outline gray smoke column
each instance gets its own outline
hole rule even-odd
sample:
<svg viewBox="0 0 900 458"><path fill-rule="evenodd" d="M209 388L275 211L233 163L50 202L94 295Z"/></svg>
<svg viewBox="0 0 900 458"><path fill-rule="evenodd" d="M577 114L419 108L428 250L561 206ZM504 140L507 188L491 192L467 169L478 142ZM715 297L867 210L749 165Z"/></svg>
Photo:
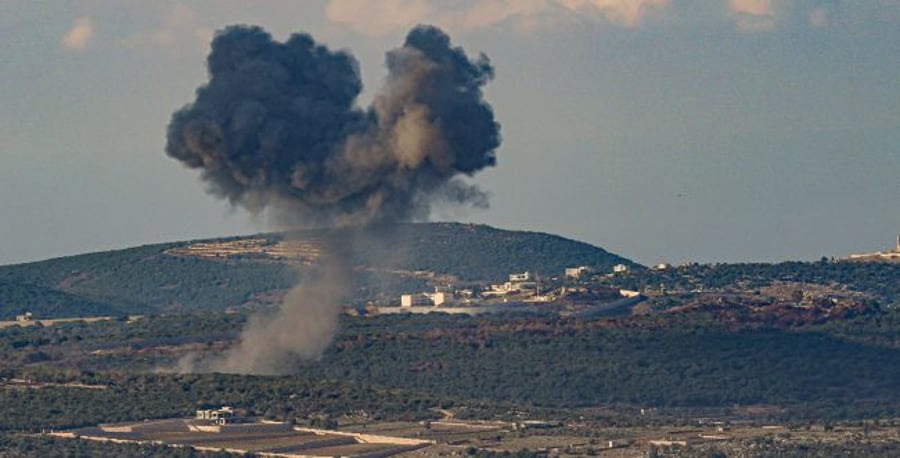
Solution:
<svg viewBox="0 0 900 458"><path fill-rule="evenodd" d="M356 60L347 52L331 51L305 34L295 34L281 44L259 27L233 26L216 33L208 60L209 81L196 90L196 100L174 113L168 127L166 153L190 168L200 169L210 192L256 214L267 209L290 226L355 226L378 229L361 231L368 235L389 229L391 223L427 218L432 203L438 200L486 207L487 195L460 179L495 164L495 151L500 143L499 126L490 107L483 99L481 88L493 77L493 69L485 55L471 61L461 47L453 47L447 34L432 26L419 26L410 31L402 46L386 53L387 78L368 109L357 107L356 99L362 89ZM348 290L350 266L344 263L353 256L345 250L325 264L317 281L294 288L275 315L256 317L243 332L240 343L219 358L199 362L192 356L182 362L182 369L253 373L286 372L291 358L314 358L326 348L334 331L342 292Z"/></svg>
<svg viewBox="0 0 900 458"><path fill-rule="evenodd" d="M279 308L271 313L263 313L252 316L240 335L239 342L221 354L190 354L179 360L177 372L212 372L254 374L284 374L297 372L300 360L319 358L330 343L337 328L341 301L346 294L347 285L353 284L348 274L352 271L346 263L346 250L338 248L323 261L323 268L312 278L307 278L288 292Z"/></svg>

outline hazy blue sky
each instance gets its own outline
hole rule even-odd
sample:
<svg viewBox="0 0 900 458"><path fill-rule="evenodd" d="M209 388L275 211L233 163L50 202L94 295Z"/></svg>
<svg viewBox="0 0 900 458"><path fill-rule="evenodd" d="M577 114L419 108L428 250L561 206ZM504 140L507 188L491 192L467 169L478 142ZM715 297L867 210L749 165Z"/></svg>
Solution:
<svg viewBox="0 0 900 458"><path fill-rule="evenodd" d="M280 39L304 30L332 48L349 48L359 61L366 89L359 104L366 105L383 78L383 52L398 45L411 25L430 22L442 27L472 55L485 52L498 73L485 91L503 128L497 166L473 179L492 194L490 210L441 209L434 218L485 223L505 228L551 232L592 243L640 262L737 261L808 259L889 248L900 229L900 0L394 0L386 1L136 1L0 2L0 264L156 242L265 231L267 225L207 195L196 175L164 155L165 129L171 113L193 99L193 90L205 81L205 56L213 31L234 23L259 24Z"/></svg>

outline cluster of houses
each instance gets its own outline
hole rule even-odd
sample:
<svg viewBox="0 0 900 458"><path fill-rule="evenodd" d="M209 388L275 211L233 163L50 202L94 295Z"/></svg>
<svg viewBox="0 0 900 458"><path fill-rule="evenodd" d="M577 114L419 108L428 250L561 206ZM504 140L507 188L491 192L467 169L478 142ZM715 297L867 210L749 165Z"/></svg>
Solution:
<svg viewBox="0 0 900 458"><path fill-rule="evenodd" d="M526 271L519 273L510 273L506 282L489 285L485 290L479 292L481 297L488 298L503 297L513 295L517 295L535 298L547 298L540 295L541 288L540 280L534 273ZM434 292L426 292L400 295L400 307L447 306L455 305L463 300L469 302L468 298L473 295L472 290L462 290L454 292L450 287L436 287ZM567 267L564 271L564 279L569 280L575 280L582 279L596 273L594 269L588 266ZM624 264L618 264L613 266L611 275L626 273L630 268Z"/></svg>
<svg viewBox="0 0 900 458"><path fill-rule="evenodd" d="M488 290L482 292L482 295L487 297L494 296L502 296L514 293L534 292L538 289L538 285L533 274L527 271L523 273L513 273L508 276L508 281L501 284L491 284Z"/></svg>

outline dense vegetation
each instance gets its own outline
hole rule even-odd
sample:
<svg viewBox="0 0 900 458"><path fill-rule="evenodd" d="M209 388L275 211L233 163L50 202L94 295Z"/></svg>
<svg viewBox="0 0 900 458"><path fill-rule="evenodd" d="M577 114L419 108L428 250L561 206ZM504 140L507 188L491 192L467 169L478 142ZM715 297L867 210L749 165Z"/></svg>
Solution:
<svg viewBox="0 0 900 458"><path fill-rule="evenodd" d="M16 283L0 281L0 319L9 319L27 312L38 311L45 317L81 317L118 315L123 313L118 309L107 303L93 300L86 296L73 294L47 287L31 285L26 283Z"/></svg>
<svg viewBox="0 0 900 458"><path fill-rule="evenodd" d="M871 294L880 300L883 305L900 304L900 263L839 261L822 260L818 262L785 262L774 264L754 263L695 265L688 265L666 270L643 270L624 275L617 276L614 280L619 286L638 290L648 287L678 290L752 289L769 285L776 281L822 284L835 284L844 285L854 290Z"/></svg>
<svg viewBox="0 0 900 458"><path fill-rule="evenodd" d="M243 303L256 293L289 287L296 277L286 265L252 262L227 262L188 257L170 256L162 253L173 245L167 244L77 256L27 264L0 267L0 280L23 289L32 284L63 291L72 296L79 296L105 303L124 313L144 313L148 311L185 310L208 308L222 309ZM57 308L45 309L37 302L15 302L17 288L11 286L5 291L11 295L0 297L0 302L14 304L17 309L26 307L38 317L72 316Z"/></svg>
<svg viewBox="0 0 900 458"><path fill-rule="evenodd" d="M725 328L705 314L657 316L633 319L585 321L544 317L507 317L474 318L440 315L345 318L344 330L322 360L308 363L298 375L285 377L251 377L216 375L135 374L171 364L183 351L176 346L191 342L204 351L216 351L215 341L232 339L243 322L244 315L202 314L148 318L132 323L120 321L0 330L0 353L6 375L58 382L76 381L109 386L107 390L73 390L60 387L5 392L3 423L8 428L64 427L107 421L185 415L199 404L234 404L274 418L307 419L322 414L333 416L359 409L375 416L417 418L435 415L427 409L438 406L493 405L487 412L502 412L512 405L528 408L591 407L601 405L636 405L644 407L677 408L763 404L780 406L776 417L838 419L900 416L900 347L884 335L898 336L898 311L854 319L844 325L813 326L794 330Z"/></svg>
<svg viewBox="0 0 900 458"><path fill-rule="evenodd" d="M545 275L560 275L566 267L585 265L601 271L610 271L612 266L620 263L635 267L633 262L594 246L553 235L532 232L499 230L485 225L450 223L402 224L386 234L378 244L370 244L360 252L360 264L377 266L384 262L385 248L396 254L390 260L395 266L413 270L425 270L456 276L463 280L490 281L504 281L510 272L532 271Z"/></svg>
<svg viewBox="0 0 900 458"><path fill-rule="evenodd" d="M652 449L649 455L661 458L680 457L726 458L730 456L735 456L761 458L821 458L844 457L891 458L897 456L899 444L895 441L881 441L864 437L859 437L852 441L834 443L820 440L814 441L789 441L784 438L768 438L745 439L738 445L722 451L719 446L706 444L699 446L693 446L663 449Z"/></svg>
<svg viewBox="0 0 900 458"><path fill-rule="evenodd" d="M321 371L322 376L369 380L387 386L406 387L450 397L468 396L542 406L586 407L591 405L624 403L651 406L706 406L740 404L783 404L802 417L814 411L840 417L864 414L893 415L900 413L900 351L894 348L852 343L814 330L791 332L776 330L728 331L698 317L678 317L678 321L659 326L651 321L618 326L602 321L582 323L548 319L515 321L511 323L480 323L455 331L367 332L338 343L324 364L313 364L308 371Z"/></svg>

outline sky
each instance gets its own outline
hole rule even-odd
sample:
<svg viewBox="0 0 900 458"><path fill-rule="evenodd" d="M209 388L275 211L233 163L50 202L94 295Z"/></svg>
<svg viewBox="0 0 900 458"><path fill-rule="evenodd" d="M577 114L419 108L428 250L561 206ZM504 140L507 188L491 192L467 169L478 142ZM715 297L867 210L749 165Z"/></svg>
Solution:
<svg viewBox="0 0 900 458"><path fill-rule="evenodd" d="M471 56L486 53L497 73L484 92L503 130L496 166L477 174L470 180L491 194L489 209L442 207L434 210L431 219L482 223L506 229L548 232L594 244L641 263L730 262L809 260L892 248L900 223L900 0L481 0L155 1L151 2L86 0L62 2L0 1L0 265L150 243L269 231L270 224L208 194L198 175L165 155L166 127L173 112L193 100L194 90L208 80L204 61L215 32L230 24L260 25L281 41L302 30L333 49L347 49L356 57L365 87L357 104L367 106L385 77L384 52L399 46L408 30L419 23L438 25Z"/></svg>

